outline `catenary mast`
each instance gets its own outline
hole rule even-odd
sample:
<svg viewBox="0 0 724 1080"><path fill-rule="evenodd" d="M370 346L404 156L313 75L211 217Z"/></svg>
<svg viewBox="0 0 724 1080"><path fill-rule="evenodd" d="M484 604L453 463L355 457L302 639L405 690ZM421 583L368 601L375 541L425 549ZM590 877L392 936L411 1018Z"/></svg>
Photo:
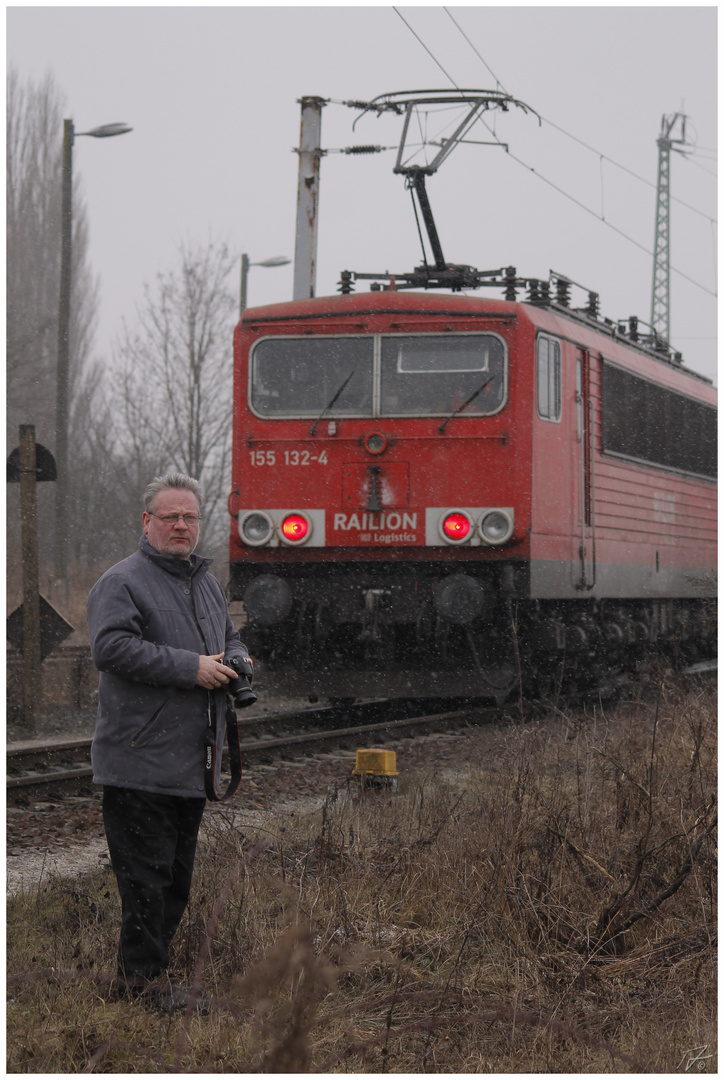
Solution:
<svg viewBox="0 0 724 1080"><path fill-rule="evenodd" d="M670 338L670 160L672 147L677 153L685 154L690 144L686 144L686 115L679 113L663 117L657 144L659 152L658 164L653 280L650 323L654 333L668 342ZM680 133L677 138L674 133L677 129Z"/></svg>

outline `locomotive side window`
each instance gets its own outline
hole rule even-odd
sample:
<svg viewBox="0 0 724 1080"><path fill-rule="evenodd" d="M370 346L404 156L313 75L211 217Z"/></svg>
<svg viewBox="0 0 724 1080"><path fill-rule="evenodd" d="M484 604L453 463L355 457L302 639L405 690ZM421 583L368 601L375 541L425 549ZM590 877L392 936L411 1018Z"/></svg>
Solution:
<svg viewBox="0 0 724 1080"><path fill-rule="evenodd" d="M561 362L560 343L554 339L541 335L537 339L537 362L536 367L537 377L537 404L538 416L543 419L556 422L560 421L561 415Z"/></svg>
<svg viewBox="0 0 724 1080"><path fill-rule="evenodd" d="M297 338L279 336L258 340L252 351L250 361L250 403L255 413L266 418L289 417L317 417L323 410L326 416L371 416L373 401L373 337L346 337L321 336L313 338Z"/></svg>
<svg viewBox="0 0 724 1080"><path fill-rule="evenodd" d="M717 477L717 413L713 407L631 374L608 363L604 363L602 383L602 449L606 452L685 472L712 478Z"/></svg>
<svg viewBox="0 0 724 1080"><path fill-rule="evenodd" d="M500 411L505 401L506 380L505 347L501 339L491 334L404 335L383 335L381 341L380 398L380 415L394 416L417 415L448 415L463 406L462 415L490 415Z"/></svg>

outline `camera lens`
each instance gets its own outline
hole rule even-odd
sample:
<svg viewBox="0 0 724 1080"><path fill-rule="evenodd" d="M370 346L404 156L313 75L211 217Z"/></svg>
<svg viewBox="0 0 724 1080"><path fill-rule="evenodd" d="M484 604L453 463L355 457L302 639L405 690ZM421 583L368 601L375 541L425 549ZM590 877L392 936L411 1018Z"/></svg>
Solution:
<svg viewBox="0 0 724 1080"><path fill-rule="evenodd" d="M258 700L256 694L252 691L249 678L245 673L247 666L243 658L237 657L224 658L223 663L237 672L237 678L231 681L226 688L228 693L232 696L235 708L240 709L252 705Z"/></svg>

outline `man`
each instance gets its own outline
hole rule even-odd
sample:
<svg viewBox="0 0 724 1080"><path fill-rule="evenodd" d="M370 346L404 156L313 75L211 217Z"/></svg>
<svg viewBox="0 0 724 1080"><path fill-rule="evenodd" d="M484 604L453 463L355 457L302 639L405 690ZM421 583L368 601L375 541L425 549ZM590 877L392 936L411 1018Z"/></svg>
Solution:
<svg viewBox="0 0 724 1080"><path fill-rule="evenodd" d="M242 657L249 676L253 670L247 652L231 622L222 586L208 571L211 560L193 554L200 536L201 494L199 482L177 472L154 478L144 493L143 532L137 552L106 571L89 593L87 608L92 658L100 672L98 712L92 748L93 780L103 787L103 815L108 847L122 902L118 988L122 996L141 995L165 1008L185 1007L189 993L170 984L168 947L188 903L198 832L205 804L204 771L204 734L211 721L219 746L225 734L226 687L237 673L221 662L224 657Z"/></svg>

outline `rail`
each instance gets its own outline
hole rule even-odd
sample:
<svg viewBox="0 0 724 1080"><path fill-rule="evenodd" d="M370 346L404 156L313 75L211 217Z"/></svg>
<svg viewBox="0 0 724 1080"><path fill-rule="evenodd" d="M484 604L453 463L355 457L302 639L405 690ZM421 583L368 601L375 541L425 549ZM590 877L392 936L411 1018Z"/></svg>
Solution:
<svg viewBox="0 0 724 1080"><path fill-rule="evenodd" d="M266 765L280 758L295 758L319 752L350 741L374 735L378 740L431 729L450 729L468 724L490 723L501 718L501 712L475 701L422 701L395 699L309 709L294 713L282 713L266 717L239 717L239 724L242 759L245 766ZM84 791L90 787L92 776L90 761L91 737L40 742L32 741L10 744L7 749L7 805L25 805L34 797L51 794L53 798Z"/></svg>

